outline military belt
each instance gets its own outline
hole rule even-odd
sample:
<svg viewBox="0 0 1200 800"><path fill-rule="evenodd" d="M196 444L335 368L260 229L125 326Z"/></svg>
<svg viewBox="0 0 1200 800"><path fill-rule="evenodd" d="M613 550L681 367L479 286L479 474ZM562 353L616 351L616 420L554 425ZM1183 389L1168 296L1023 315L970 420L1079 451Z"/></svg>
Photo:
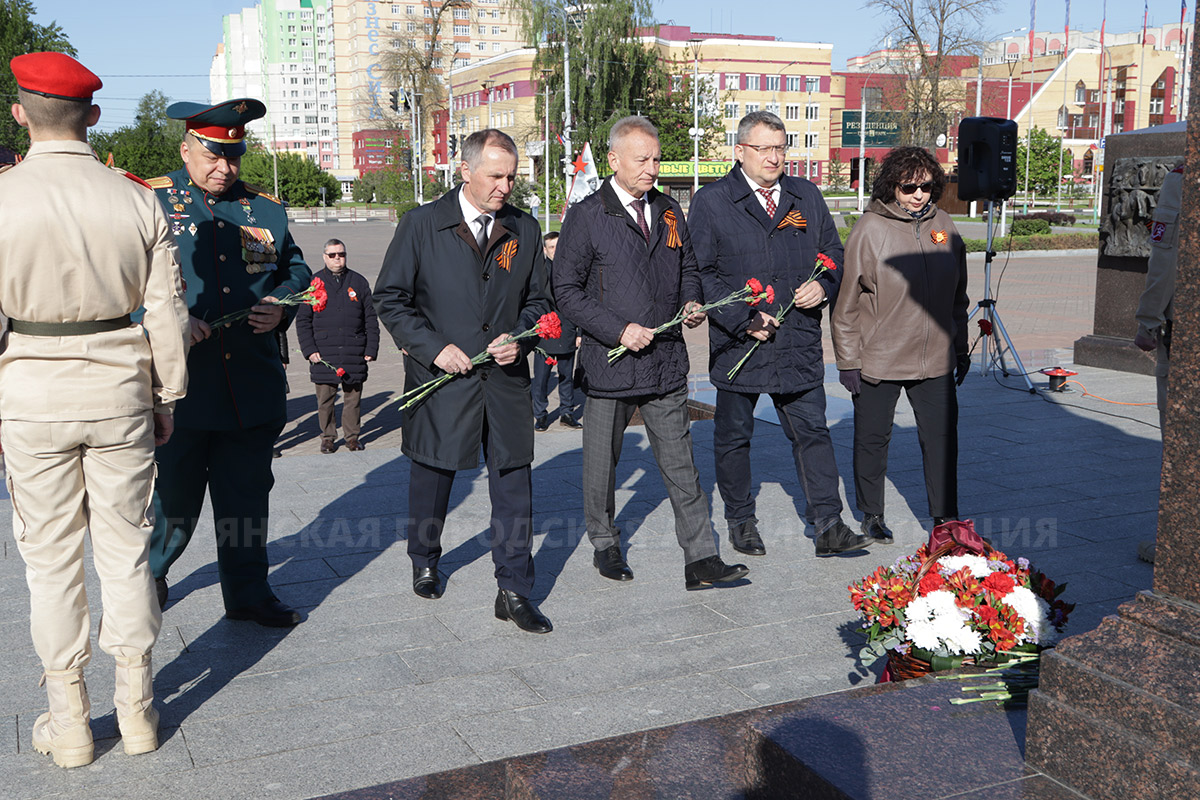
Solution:
<svg viewBox="0 0 1200 800"><path fill-rule="evenodd" d="M119 330L129 326L133 323L129 314L117 318L102 320L70 322L33 322L10 319L10 327L13 332L25 335L49 337L74 336L86 335Z"/></svg>

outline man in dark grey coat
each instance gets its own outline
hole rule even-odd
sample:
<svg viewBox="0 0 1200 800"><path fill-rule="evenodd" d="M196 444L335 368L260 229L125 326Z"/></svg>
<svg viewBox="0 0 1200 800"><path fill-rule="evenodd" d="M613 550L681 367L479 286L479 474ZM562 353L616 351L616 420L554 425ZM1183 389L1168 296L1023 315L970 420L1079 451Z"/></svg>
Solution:
<svg viewBox="0 0 1200 800"><path fill-rule="evenodd" d="M842 243L821 193L810 181L783 175L786 140L785 124L772 112L753 112L740 120L734 153L738 163L724 178L701 189L693 201L689 220L696 234L693 240L706 293L719 298L742 286L752 277L772 285L781 302L795 305L780 325L775 317L779 309L731 305L716 309L710 317L710 380L718 390L714 426L714 455L718 488L724 502L730 542L737 551L751 555L765 555L765 547L757 528L755 497L751 493L750 447L754 426L754 408L761 393L769 394L792 448L798 480L806 498L806 521L815 526L818 557L864 548L871 540L851 530L842 520L838 470L827 422L820 316L835 300L841 279ZM819 253L829 256L838 266L809 283ZM727 375L757 340L762 343L732 379Z"/></svg>
<svg viewBox="0 0 1200 800"><path fill-rule="evenodd" d="M533 328L550 307L540 230L536 219L506 203L516 178L518 152L511 138L499 130L486 129L468 136L463 147L462 184L438 200L403 215L387 253L374 292L378 316L404 352L405 391L445 374L457 376L427 399L405 411L403 451L412 460L409 493L408 551L414 568L413 589L418 596L436 600L443 591L436 565L441 554L440 540L456 470L477 468L481 445L487 468L492 511L490 543L499 591L494 614L530 632L549 633L552 624L528 600L535 579L531 550L531 467L534 440L527 356L537 339L506 343L507 336ZM486 349L494 358L474 367L470 358Z"/></svg>
<svg viewBox="0 0 1200 800"><path fill-rule="evenodd" d="M693 328L705 318L699 310L703 292L682 211L676 202L653 188L658 176L661 152L655 127L645 117L625 117L611 128L608 159L614 173L597 191L571 208L564 222L553 267L555 301L562 313L584 332L579 357L584 375L583 389L588 397L583 434L583 481L585 522L594 550L594 564L604 578L625 581L634 577L620 550L620 534L614 524L615 467L620 455L624 431L635 411L640 411L675 514L677 539L685 554L685 588L692 589L741 579L749 572L742 564L726 565L719 557L711 528L708 502L701 489L692 454L687 403L688 353L678 326L655 335L654 329L672 319L684 305L691 312L684 322ZM609 364L607 350L621 344L630 351Z"/></svg>

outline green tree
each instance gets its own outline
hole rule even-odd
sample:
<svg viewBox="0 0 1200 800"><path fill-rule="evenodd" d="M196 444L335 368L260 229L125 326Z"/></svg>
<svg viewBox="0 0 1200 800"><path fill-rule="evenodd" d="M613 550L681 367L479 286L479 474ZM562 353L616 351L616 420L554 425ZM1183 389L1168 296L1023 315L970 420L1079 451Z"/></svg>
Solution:
<svg viewBox="0 0 1200 800"><path fill-rule="evenodd" d="M680 70L671 74L664 74L663 78L649 93L646 113L658 128L663 161L687 161L693 158L693 143L689 132L695 120L693 105L693 72ZM715 157L718 147L724 143L724 125L716 110L720 106L715 91L702 77L699 83L699 98L701 110L699 125L702 132L699 149L699 159L706 160Z"/></svg>
<svg viewBox="0 0 1200 800"><path fill-rule="evenodd" d="M585 142L592 142L594 152L604 152L608 131L616 120L633 112L635 99L647 101L667 84L666 72L654 51L644 46L637 38L639 30L654 27L652 0L599 0L586 6L572 6L566 11L559 0L520 0L524 14L524 27L529 41L542 44L533 65L533 75L540 75L543 70L552 89L550 116L552 132L551 163L562 164L563 150L553 138L555 132L561 132L564 106L563 35L567 36L571 58L572 144L579 150ZM538 104L539 116L544 113L544 105Z"/></svg>
<svg viewBox="0 0 1200 800"><path fill-rule="evenodd" d="M341 188L337 180L331 175L321 170L319 166L305 155L297 152L276 153L280 199L292 206L305 207L320 205L322 201L320 189L325 188L325 204L332 204L340 198ZM274 166L271 153L261 149L246 152L242 159L240 176L243 181L269 192L274 190Z"/></svg>
<svg viewBox="0 0 1200 800"><path fill-rule="evenodd" d="M1019 139L1016 168L1018 181L1024 192L1032 191L1038 194L1054 194L1060 172L1065 178L1072 175L1071 153L1060 146L1060 140L1042 128L1034 127L1030 133L1028 145L1026 139ZM1031 151L1033 156L1029 162L1028 185L1026 185L1026 162Z"/></svg>
<svg viewBox="0 0 1200 800"><path fill-rule="evenodd" d="M73 56L77 53L68 40L67 35L55 21L47 25L38 25L31 20L37 11L31 0L0 0L0 64L4 65L0 72L0 97L4 111L0 115L0 145L21 153L27 152L29 141L27 132L19 126L7 111L8 107L17 101L17 85L8 64L13 57L31 52L52 51L62 52Z"/></svg>
<svg viewBox="0 0 1200 800"><path fill-rule="evenodd" d="M153 90L140 99L137 107L135 124L107 132L93 131L89 138L93 148L104 160L110 152L116 166L145 178L162 175L179 168L182 163L178 147L184 136L184 122L166 117L166 108L170 101L160 90Z"/></svg>

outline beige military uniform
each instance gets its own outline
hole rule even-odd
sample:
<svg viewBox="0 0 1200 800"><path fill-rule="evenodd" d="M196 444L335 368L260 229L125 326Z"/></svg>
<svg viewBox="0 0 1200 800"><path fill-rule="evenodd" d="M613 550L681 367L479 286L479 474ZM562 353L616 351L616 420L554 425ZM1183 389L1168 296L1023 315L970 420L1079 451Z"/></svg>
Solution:
<svg viewBox="0 0 1200 800"><path fill-rule="evenodd" d="M1157 339L1157 403L1160 413L1160 426L1165 412L1169 370L1169 340L1164 336L1173 317L1173 295L1175 290L1179 217L1181 205L1183 175L1182 167L1166 175L1160 189L1150 228L1151 250L1148 263L1145 289L1140 299L1136 315L1140 334Z"/></svg>
<svg viewBox="0 0 1200 800"><path fill-rule="evenodd" d="M145 308L143 322L104 332L70 336L36 336L7 331L0 340L0 441L4 447L15 537L28 570L33 643L47 671L82 667L90 657L88 604L84 588L83 541L89 533L105 611L98 644L113 656L134 660L150 651L162 623L146 555L153 519L154 454L152 412L169 413L185 392L189 326L176 249L165 215L153 191L100 164L84 142L37 142L22 163L0 175L0 312L13 320L38 323L87 322L115 319Z"/></svg>

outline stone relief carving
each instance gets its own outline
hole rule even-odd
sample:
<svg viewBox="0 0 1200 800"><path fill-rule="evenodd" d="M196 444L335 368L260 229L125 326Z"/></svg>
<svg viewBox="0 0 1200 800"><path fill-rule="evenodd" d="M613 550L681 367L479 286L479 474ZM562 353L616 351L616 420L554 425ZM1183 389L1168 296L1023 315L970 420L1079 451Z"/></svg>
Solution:
<svg viewBox="0 0 1200 800"><path fill-rule="evenodd" d="M1112 165L1109 211L1100 223L1102 255L1147 258L1150 253L1149 225L1157 200L1158 192L1166 175L1183 162L1183 156L1173 157L1134 157L1118 159Z"/></svg>

